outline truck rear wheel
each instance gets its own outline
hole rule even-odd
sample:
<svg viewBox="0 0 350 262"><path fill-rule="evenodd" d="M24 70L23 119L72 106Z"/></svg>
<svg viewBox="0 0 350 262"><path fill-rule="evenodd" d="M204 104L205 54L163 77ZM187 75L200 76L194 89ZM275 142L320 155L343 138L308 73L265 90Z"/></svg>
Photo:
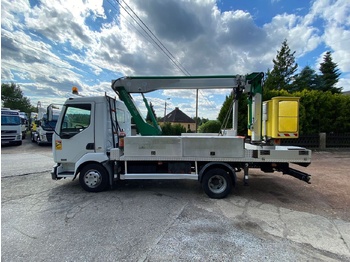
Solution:
<svg viewBox="0 0 350 262"><path fill-rule="evenodd" d="M231 177L226 170L225 170L221 168L214 168L209 170L205 173L202 181L202 185L203 189L207 195L211 198L220 199L225 197L231 192L232 188L232 181Z"/></svg>
<svg viewBox="0 0 350 262"><path fill-rule="evenodd" d="M104 190L107 187L108 183L108 174L106 170L102 165L98 164L89 164L82 168L80 172L79 179L80 184L84 190L88 191L89 192L100 192Z"/></svg>

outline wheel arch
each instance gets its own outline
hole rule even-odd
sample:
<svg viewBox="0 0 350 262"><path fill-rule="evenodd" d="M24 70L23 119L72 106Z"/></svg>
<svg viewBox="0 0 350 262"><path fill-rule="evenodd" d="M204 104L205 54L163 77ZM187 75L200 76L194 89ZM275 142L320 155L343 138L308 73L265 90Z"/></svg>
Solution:
<svg viewBox="0 0 350 262"><path fill-rule="evenodd" d="M111 170L110 165L108 165L108 158L105 154L101 153L88 153L81 157L75 164L75 169L73 181L75 179L80 172L86 165L91 164L99 164L106 170L107 174L110 174Z"/></svg>
<svg viewBox="0 0 350 262"><path fill-rule="evenodd" d="M237 184L236 183L236 173L234 168L228 164L224 162L209 162L202 167L199 173L198 178L198 179L201 184L204 175L207 171L212 169L215 168L221 168L228 172L231 176L233 185Z"/></svg>

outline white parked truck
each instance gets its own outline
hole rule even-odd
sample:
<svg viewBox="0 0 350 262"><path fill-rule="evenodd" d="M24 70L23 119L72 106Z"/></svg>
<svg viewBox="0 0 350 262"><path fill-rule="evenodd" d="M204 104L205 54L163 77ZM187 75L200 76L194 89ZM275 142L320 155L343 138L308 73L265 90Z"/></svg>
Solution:
<svg viewBox="0 0 350 262"><path fill-rule="evenodd" d="M57 109L53 109L53 113L50 122L47 118L47 109L40 107L38 109L37 120L35 120L35 132L33 129L31 133L31 138L32 142L36 142L39 145L47 144L51 144L52 142L52 136L60 113Z"/></svg>
<svg viewBox="0 0 350 262"><path fill-rule="evenodd" d="M21 120L21 125L22 139L25 139L26 138L26 134L28 130L28 118L26 113L24 112L19 112L19 113Z"/></svg>
<svg viewBox="0 0 350 262"><path fill-rule="evenodd" d="M247 182L250 168L258 168L265 172L278 171L309 182L310 175L290 167L291 162L305 167L311 163L311 151L301 147L276 145L271 142L287 133L299 134L294 125L298 125L298 116L294 116L298 109L298 100L281 99L262 106L262 85L263 73L253 73L249 75L172 77L123 77L112 81L112 89L118 94L120 101L108 96L70 98L65 102L58 120L53 138L53 155L55 164L51 174L53 180L79 177L80 184L86 191L97 192L114 186L117 181L133 179L189 179L199 181L207 195L212 198L222 198L228 195L236 182L237 172L243 170L243 180ZM206 89L225 88L233 90L235 94L248 93L250 140L237 136L230 131L223 132L219 135L207 134L196 134L176 136L163 136L146 99L144 101L153 121L153 126L145 121L134 104L131 93L145 93L161 89ZM131 136L131 115L139 131L139 135ZM51 118L52 113L49 107L48 114ZM270 128L277 128L279 132L275 132ZM238 113L235 112L234 123ZM278 113L277 117L270 115Z"/></svg>
<svg viewBox="0 0 350 262"><path fill-rule="evenodd" d="M21 119L18 110L12 110L8 108L2 108L1 113L1 144L8 144L21 145L22 143L22 138Z"/></svg>

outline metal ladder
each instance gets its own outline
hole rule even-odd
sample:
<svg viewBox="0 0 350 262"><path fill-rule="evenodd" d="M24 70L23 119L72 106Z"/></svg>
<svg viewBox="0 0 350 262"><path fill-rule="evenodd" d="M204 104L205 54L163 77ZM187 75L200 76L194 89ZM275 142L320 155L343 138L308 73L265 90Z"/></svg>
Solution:
<svg viewBox="0 0 350 262"><path fill-rule="evenodd" d="M118 135L118 128L120 132L120 129L117 118L116 100L113 98L107 95L105 95L106 98L108 103L109 111L110 118L112 131L113 147L117 147Z"/></svg>

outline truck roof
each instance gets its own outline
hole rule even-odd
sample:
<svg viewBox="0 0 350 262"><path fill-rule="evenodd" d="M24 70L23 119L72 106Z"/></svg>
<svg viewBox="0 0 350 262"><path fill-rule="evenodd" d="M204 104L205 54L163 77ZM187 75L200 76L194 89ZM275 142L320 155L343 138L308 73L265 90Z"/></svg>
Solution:
<svg viewBox="0 0 350 262"><path fill-rule="evenodd" d="M92 96L94 97L88 96L90 97L72 97L67 99L65 103L78 102L89 102L93 101L98 103L105 102L106 100L106 96ZM124 102L120 100L116 99L116 102L119 103L124 104Z"/></svg>

